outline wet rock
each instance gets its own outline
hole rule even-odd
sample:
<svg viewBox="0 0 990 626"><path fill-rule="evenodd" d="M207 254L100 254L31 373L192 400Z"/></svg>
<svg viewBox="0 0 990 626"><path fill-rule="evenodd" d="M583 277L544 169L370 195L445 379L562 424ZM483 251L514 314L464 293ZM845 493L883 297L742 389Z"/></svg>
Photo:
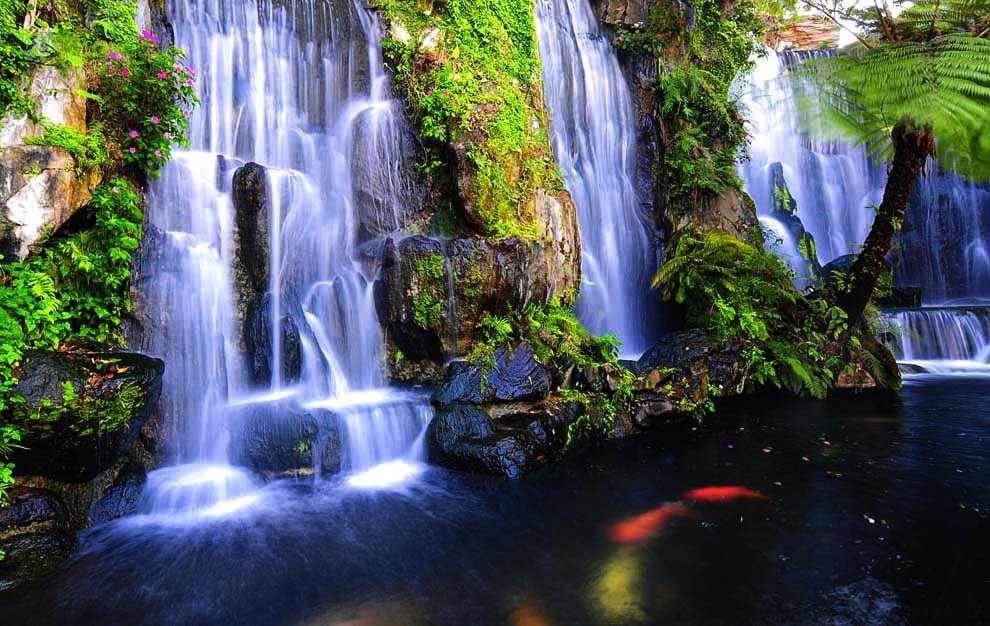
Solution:
<svg viewBox="0 0 990 626"><path fill-rule="evenodd" d="M59 564L74 549L75 541L71 533L70 518L66 505L58 494L46 489L15 486L8 492L9 506L0 509L0 550L6 552L6 558L0 561L0 590L44 574Z"/></svg>
<svg viewBox="0 0 990 626"><path fill-rule="evenodd" d="M393 233L401 228L406 217L422 212L426 205L426 186L412 165L421 159L421 149L417 135L397 108L386 113L370 109L361 114L355 121L351 163L352 170L358 173L353 182L356 213L361 231L360 236L362 240ZM382 125L394 126L396 141L387 141L382 135Z"/></svg>
<svg viewBox="0 0 990 626"><path fill-rule="evenodd" d="M813 236L806 230L797 212L797 203L790 191L784 173L782 163L776 162L770 165L769 174L772 189L770 201L771 209L770 216L783 224L805 258L808 265L808 276L818 280L822 275L822 268L816 254L812 253L816 250Z"/></svg>
<svg viewBox="0 0 990 626"><path fill-rule="evenodd" d="M116 463L133 445L159 396L164 365L161 360L134 353L62 353L34 351L28 353L18 373L19 382L13 391L24 396L25 402L9 410L5 417L22 431L24 450L15 450L11 457L19 474L37 474L70 483L87 482Z"/></svg>
<svg viewBox="0 0 990 626"><path fill-rule="evenodd" d="M76 538L71 533L49 532L17 534L0 542L0 548L6 553L4 558L0 563L0 590L7 589L44 575L53 570L67 558L75 548L77 543Z"/></svg>
<svg viewBox="0 0 990 626"><path fill-rule="evenodd" d="M444 357L443 338L443 320L447 281L443 274L443 251L439 241L423 237L408 237L396 242L388 241L383 251L381 275L374 288L377 313L388 340L394 343L407 360L442 362Z"/></svg>
<svg viewBox="0 0 990 626"><path fill-rule="evenodd" d="M580 280L580 241L570 234L577 232L576 223L568 224L569 211L552 209L555 203L547 198L543 211L546 218L546 229L558 239L533 241L516 238L501 240L458 238L443 243L426 237L410 237L385 245L381 276L375 287L377 311L388 339L402 355L407 368L422 360L438 364L469 352L478 327L486 315L500 315L572 293Z"/></svg>
<svg viewBox="0 0 990 626"><path fill-rule="evenodd" d="M238 283L243 285L245 292L243 297L249 300L255 298L269 289L270 225L267 170L257 163L249 162L235 171L232 182L232 200L235 211L234 219L235 227L235 271L238 275Z"/></svg>
<svg viewBox="0 0 990 626"><path fill-rule="evenodd" d="M495 419L476 405L456 403L441 408L430 425L427 436L431 459L435 462L454 469L499 475L514 478L562 457L566 453L568 428L583 412L583 406L577 403L545 404L508 413Z"/></svg>
<svg viewBox="0 0 990 626"><path fill-rule="evenodd" d="M661 381L663 377L657 375L666 370L673 370L672 375L703 380L720 388L722 397L743 394L748 377L749 363L741 354L753 344L744 340L717 341L710 338L698 329L692 329L668 334L642 356L636 364L634 371L647 380Z"/></svg>
<svg viewBox="0 0 990 626"><path fill-rule="evenodd" d="M550 372L535 360L531 346L526 343L521 343L512 350L498 348L494 355L495 367L487 367L481 362L471 363L464 361L453 362L449 366L443 382L434 394L433 400L436 404L445 405L457 402L471 403L506 402L525 400L538 400L544 398L550 390L551 379Z"/></svg>
<svg viewBox="0 0 990 626"><path fill-rule="evenodd" d="M727 187L718 196L702 199L676 221L676 230L680 231L690 226L699 231L714 231L728 234L753 245L763 246L763 237L759 226L754 202L746 193Z"/></svg>
<svg viewBox="0 0 990 626"><path fill-rule="evenodd" d="M233 463L249 467L258 472L270 476L309 474L317 466L322 473L331 474L339 472L341 467L341 435L338 416L326 411L306 411L287 403L264 403L231 408L226 413L233 426L228 452Z"/></svg>
<svg viewBox="0 0 990 626"><path fill-rule="evenodd" d="M272 343L272 303L271 294L265 293L249 305L247 315L243 330L243 343L246 348L249 383L260 386L271 384L272 379L273 348ZM284 384L295 384L300 380L302 365L302 353L300 332L294 318L289 315L283 315L280 319L281 378Z"/></svg>

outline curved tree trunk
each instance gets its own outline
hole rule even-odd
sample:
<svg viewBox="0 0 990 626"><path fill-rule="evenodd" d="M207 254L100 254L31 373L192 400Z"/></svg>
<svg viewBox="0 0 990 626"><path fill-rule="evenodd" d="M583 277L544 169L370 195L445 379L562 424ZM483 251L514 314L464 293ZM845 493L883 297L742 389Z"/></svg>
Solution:
<svg viewBox="0 0 990 626"><path fill-rule="evenodd" d="M851 269L847 289L838 291L834 294L835 304L846 312L850 329L854 327L861 319L884 266L884 260L891 248L893 237L904 214L919 173L928 157L934 153L934 136L930 125L918 127L908 121L902 120L896 124L891 134L894 151L894 157L885 188L883 198L869 234L860 253Z"/></svg>

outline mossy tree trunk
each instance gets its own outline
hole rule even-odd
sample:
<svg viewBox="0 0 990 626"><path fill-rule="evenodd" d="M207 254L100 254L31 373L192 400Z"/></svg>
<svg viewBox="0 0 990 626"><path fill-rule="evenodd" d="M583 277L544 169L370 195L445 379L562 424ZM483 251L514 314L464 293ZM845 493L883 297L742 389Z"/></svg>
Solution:
<svg viewBox="0 0 990 626"><path fill-rule="evenodd" d="M894 149L894 157L885 188L883 198L868 236L860 253L850 271L846 288L837 291L834 296L835 304L846 312L850 328L855 327L861 319L883 269L885 257L889 253L894 235L903 219L908 201L927 158L935 153L934 135L931 126L917 126L908 120L900 120L892 130L891 137Z"/></svg>

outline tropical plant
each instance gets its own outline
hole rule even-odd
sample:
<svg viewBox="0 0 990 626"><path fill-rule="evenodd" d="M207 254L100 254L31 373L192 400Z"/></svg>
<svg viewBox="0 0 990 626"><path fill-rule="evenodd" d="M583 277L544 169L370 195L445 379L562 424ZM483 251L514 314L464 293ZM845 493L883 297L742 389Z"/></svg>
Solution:
<svg viewBox="0 0 990 626"><path fill-rule="evenodd" d="M836 0L830 5L814 0L804 2L837 22L852 19L859 26L858 43L843 54L811 60L800 65L796 71L811 88L804 94L803 103L815 111L823 124L813 129L852 138L875 158L890 163L888 181L871 230L849 274L848 286L829 297L848 314L850 327L859 322L874 290L895 232L903 221L906 205L917 179L930 156L961 175L974 180L990 180L990 39L990 8L984 0L895 0L895 7L904 9L897 17L889 4L876 2L869 10L857 10L852 0Z"/></svg>

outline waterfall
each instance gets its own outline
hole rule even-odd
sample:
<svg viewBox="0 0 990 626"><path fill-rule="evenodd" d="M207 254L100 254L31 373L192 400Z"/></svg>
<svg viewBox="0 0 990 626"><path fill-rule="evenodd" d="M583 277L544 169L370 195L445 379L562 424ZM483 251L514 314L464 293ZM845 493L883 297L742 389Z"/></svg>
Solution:
<svg viewBox="0 0 990 626"><path fill-rule="evenodd" d="M896 338L888 343L899 361L933 372L978 371L990 372L990 307L950 307L940 308L930 307L922 309L892 311L886 314L888 320L899 329Z"/></svg>
<svg viewBox="0 0 990 626"><path fill-rule="evenodd" d="M819 260L824 264L844 254L856 253L869 231L875 213L871 207L880 203L886 178L886 167L876 164L867 156L864 148L845 141L816 141L804 131L810 122L797 105L795 78L781 78L787 68L807 58L833 53L827 51L770 53L756 61L754 70L740 81L740 100L751 123L750 159L741 165L740 172L761 216L771 215L775 194L772 166L778 162L804 228L814 237ZM930 162L928 175L919 179L906 211L904 230L898 234L893 257L896 281L900 285L921 287L925 302L942 303L952 300L986 297L990 279L990 188L973 185Z"/></svg>
<svg viewBox="0 0 990 626"><path fill-rule="evenodd" d="M636 131L638 125L632 97L612 46L601 30L589 0L538 0L536 12L546 98L550 109L554 155L577 208L583 255L583 283L575 311L580 319L595 334L611 333L621 340L623 356L636 357L651 346L657 324L657 297L648 284L656 267L656 255L648 222L635 188L637 151Z"/></svg>
<svg viewBox="0 0 990 626"><path fill-rule="evenodd" d="M987 370L990 308L949 306L944 305L983 302L990 294L990 188L969 183L929 162L929 173L918 181L907 208L904 229L897 235L892 256L896 286L920 286L927 309L890 312L885 319L900 328L888 343L898 359L912 368L938 372ZM809 121L797 105L795 78L781 78L788 67L806 58L833 53L824 51L771 53L757 61L751 74L740 81L740 99L751 122L750 158L739 167L748 192L755 199L761 222L778 233L774 209L781 204L779 184L784 182L803 227L814 237L818 259L824 264L843 254L856 253L869 231L874 215L871 205L880 204L886 179L886 168L871 161L863 148L844 141L813 141L805 131Z"/></svg>
<svg viewBox="0 0 990 626"><path fill-rule="evenodd" d="M167 9L177 45L187 51L189 65L198 70L199 110L191 117L190 150L178 152L148 196L148 224L150 233L162 233L148 280L143 280L142 299L161 309L159 324L143 348L166 359L163 412L176 426L177 461L190 469L165 468L148 482L152 510L203 508L236 498L253 487L253 480L242 480L244 472L227 466L229 435L240 412L228 408L280 402L332 414L343 424L345 469L360 470L403 456L422 457L417 441L432 414L423 399L384 388L383 345L371 288L378 269L374 240L398 232L412 181L401 103L391 96L378 42L380 28L373 13L358 0L169 0ZM249 161L263 166L268 247L255 259L238 259L234 243L237 219L232 192L234 171ZM237 284L238 262L266 266L265 300L254 302L264 319L251 328L263 328L270 379L252 383L244 356L246 331L244 286ZM298 349L297 371L293 373L286 355Z"/></svg>

